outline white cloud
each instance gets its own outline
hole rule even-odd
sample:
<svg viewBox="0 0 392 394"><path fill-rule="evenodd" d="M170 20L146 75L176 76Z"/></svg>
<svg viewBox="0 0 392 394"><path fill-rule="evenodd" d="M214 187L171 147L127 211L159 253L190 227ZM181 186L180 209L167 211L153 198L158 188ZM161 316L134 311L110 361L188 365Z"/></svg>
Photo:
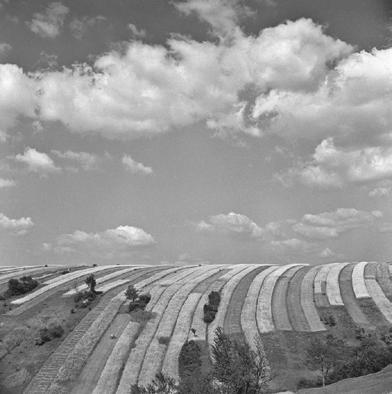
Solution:
<svg viewBox="0 0 392 394"><path fill-rule="evenodd" d="M328 247L324 249L320 252L319 256L323 258L327 258L336 256L335 252L333 251Z"/></svg>
<svg viewBox="0 0 392 394"><path fill-rule="evenodd" d="M19 235L24 235L35 225L30 217L24 217L17 219L12 219L8 217L2 213L0 213L0 228L1 228L14 234Z"/></svg>
<svg viewBox="0 0 392 394"><path fill-rule="evenodd" d="M290 251L294 251L298 252L305 253L309 252L314 249L314 244L311 243L307 241L301 240L297 238L288 238L290 239L280 240L274 240L270 243L273 248L284 252Z"/></svg>
<svg viewBox="0 0 392 394"><path fill-rule="evenodd" d="M47 7L44 13L34 13L32 21L27 23L31 31L35 33L44 38L54 38L59 35L64 23L66 17L70 10L60 2L51 2Z"/></svg>
<svg viewBox="0 0 392 394"><path fill-rule="evenodd" d="M123 254L140 247L146 247L155 244L154 238L142 229L133 226L123 225L114 229L110 229L97 233L89 233L78 230L71 234L65 234L58 237L56 241L55 251L62 253L67 252L75 252L86 253L103 257L112 257L118 253Z"/></svg>
<svg viewBox="0 0 392 394"><path fill-rule="evenodd" d="M231 212L227 214L222 214L210 216L207 221L201 221L196 225L196 229L201 232L205 232L207 233L212 232L231 235L249 238L259 238L264 235L265 231L254 222L246 216L241 214Z"/></svg>
<svg viewBox="0 0 392 394"><path fill-rule="evenodd" d="M34 172L39 173L44 175L50 173L60 171L60 168L56 167L52 159L45 153L40 152L33 148L27 147L23 154L18 154L15 156L15 160L22 163L26 164L30 172Z"/></svg>
<svg viewBox="0 0 392 394"><path fill-rule="evenodd" d="M10 44L6 43L2 42L4 43L0 43L0 56L7 53L8 52L12 49L12 46Z"/></svg>
<svg viewBox="0 0 392 394"><path fill-rule="evenodd" d="M143 29L138 29L135 24L130 23L129 22L128 27L132 34L135 38L142 38L146 37L146 31Z"/></svg>
<svg viewBox="0 0 392 394"><path fill-rule="evenodd" d="M52 153L59 158L72 163L76 163L80 165L82 169L87 170L85 171L91 170L96 168L98 163L98 157L93 154L85 152L75 152L70 150L63 152L56 150L52 150Z"/></svg>
<svg viewBox="0 0 392 394"><path fill-rule="evenodd" d="M287 176L297 179L306 185L326 188L335 187L341 187L345 184L350 183L358 183L371 182L392 177L392 147L369 147L361 149L345 149L336 147L332 138L329 138L324 140L317 146L313 155L313 160L300 167L293 168L288 172Z"/></svg>
<svg viewBox="0 0 392 394"><path fill-rule="evenodd" d="M292 225L292 230L306 238L323 240L321 239L337 238L342 233L358 228L368 226L374 223L384 215L379 211L374 211L370 212L358 210L353 208L340 208L335 211L325 212L318 214L305 214L301 220Z"/></svg>
<svg viewBox="0 0 392 394"><path fill-rule="evenodd" d="M253 14L250 9L242 4L237 0L187 0L183 2L174 3L175 7L183 14L188 15L194 13L198 16L200 20L207 22L212 28L212 33L222 36L232 33L237 27L239 19L244 16L249 16Z"/></svg>
<svg viewBox="0 0 392 394"><path fill-rule="evenodd" d="M123 155L122 162L125 168L129 171L135 174L138 174L149 175L153 174L153 170L151 167L145 166L145 165L134 160L131 156L127 155Z"/></svg>
<svg viewBox="0 0 392 394"><path fill-rule="evenodd" d="M5 188L7 188L12 187L16 185L16 182L14 180L10 179L0 178L0 189Z"/></svg>
<svg viewBox="0 0 392 394"><path fill-rule="evenodd" d="M392 180L385 180L378 183L378 186L373 189L369 191L368 195L373 198L380 197L384 197L388 196L392 194Z"/></svg>
<svg viewBox="0 0 392 394"><path fill-rule="evenodd" d="M94 17L83 16L85 17L79 18L75 18L70 22L69 27L72 34L76 39L80 40L84 37L88 30L107 19L104 16L98 15Z"/></svg>

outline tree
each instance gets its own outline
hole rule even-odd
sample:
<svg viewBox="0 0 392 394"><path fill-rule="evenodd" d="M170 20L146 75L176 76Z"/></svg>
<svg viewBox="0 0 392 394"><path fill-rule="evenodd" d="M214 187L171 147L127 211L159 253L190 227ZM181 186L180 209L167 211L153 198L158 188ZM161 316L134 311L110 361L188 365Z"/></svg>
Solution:
<svg viewBox="0 0 392 394"><path fill-rule="evenodd" d="M324 388L328 375L339 362L341 358L341 350L344 347L342 341L337 339L331 335L327 335L326 339L322 339L318 338L313 339L309 347L306 351L307 360L306 361L309 367L313 369L321 371L322 383Z"/></svg>
<svg viewBox="0 0 392 394"><path fill-rule="evenodd" d="M94 276L95 275L91 274L85 279L85 283L89 286L90 292L94 294L96 293L95 289L96 285L96 281Z"/></svg>
<svg viewBox="0 0 392 394"><path fill-rule="evenodd" d="M174 379L165 375L161 373L158 373L152 383L146 387L142 387L135 385L131 388L131 394L174 394L178 393L178 387Z"/></svg>
<svg viewBox="0 0 392 394"><path fill-rule="evenodd" d="M139 294L138 290L133 286L135 285L129 285L126 291L125 292L126 298L132 301L133 303L138 298Z"/></svg>
<svg viewBox="0 0 392 394"><path fill-rule="evenodd" d="M247 343L233 340L223 332L222 328L218 327L215 332L215 336L214 343L212 347L213 362L213 376L224 388L224 392L236 394L259 394L264 392L266 383L269 379L269 373L266 359L260 339L256 340L256 350L252 350Z"/></svg>

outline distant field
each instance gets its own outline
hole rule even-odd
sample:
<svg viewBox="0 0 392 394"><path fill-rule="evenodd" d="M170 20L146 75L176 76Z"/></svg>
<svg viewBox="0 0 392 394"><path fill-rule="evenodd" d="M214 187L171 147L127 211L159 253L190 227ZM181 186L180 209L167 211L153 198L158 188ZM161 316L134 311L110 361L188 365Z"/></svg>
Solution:
<svg viewBox="0 0 392 394"><path fill-rule="evenodd" d="M132 384L148 384L158 372L162 371L177 379L179 375L178 357L183 343L189 339L198 340L207 350L213 341L215 328L221 326L228 335L248 341L252 345L256 333L260 336L272 372L271 391L295 390L300 379L314 376L304 365L305 350L312 338L330 333L352 343L356 329L379 330L392 326L392 286L390 265L383 263L363 263L340 263L321 266L293 265L281 266L261 265L143 266L116 265L92 267L59 267L0 268L0 292L5 290L9 279L29 275L39 280L40 286L28 294L0 301L0 393L65 393L84 394L129 393ZM304 393L386 393L389 387L392 392L392 372L388 369L376 375L337 383L324 390L318 389L300 391ZM153 313L147 322L136 321L127 311L124 291L130 283L153 296L146 309ZM86 289L85 278L93 273L97 282L96 290L103 292L88 308L75 309L73 296L78 292ZM41 325L54 318L63 325L64 335L40 346L34 345L34 336ZM203 306L211 290L220 291L222 299L215 320L207 326L203 320ZM337 323L333 326L324 324L326 315Z"/></svg>

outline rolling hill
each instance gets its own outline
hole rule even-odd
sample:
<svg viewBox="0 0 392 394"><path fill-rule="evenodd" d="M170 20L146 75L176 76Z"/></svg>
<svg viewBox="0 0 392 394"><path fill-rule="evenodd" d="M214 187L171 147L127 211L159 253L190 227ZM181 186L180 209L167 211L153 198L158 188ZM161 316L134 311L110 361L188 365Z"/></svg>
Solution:
<svg viewBox="0 0 392 394"><path fill-rule="evenodd" d="M300 379L315 376L305 365L305 350L313 338L331 333L349 343L355 341L355 333L360 329L380 332L392 326L392 292L391 267L386 263L361 262L357 263L338 263L316 266L294 264L279 266L259 264L171 266L120 265L67 267L9 267L0 269L0 292L5 292L9 279L28 275L38 280L40 285L30 293L1 301L0 316L0 381L1 393L92 393L97 394L128 393L133 384L147 385L160 370L176 379L180 377L178 358L183 344L189 339L196 341L203 350L205 363L208 364L208 348L213 343L215 328L220 327L233 338L244 339L253 347L255 335L260 336L271 371L270 391L295 390ZM138 319L128 312L124 291L131 283L142 292L151 294L151 300L147 305L148 319ZM103 293L86 308L75 308L74 296L88 287L83 283L90 273L94 275L97 283L96 290ZM63 335L39 346L33 342L39 329L54 319L64 327ZM203 307L211 291L220 291L221 302L214 320L208 326L203 320ZM370 385L362 384L363 393L382 393ZM392 375L386 371L382 381L392 384ZM325 392L316 388L314 393Z"/></svg>

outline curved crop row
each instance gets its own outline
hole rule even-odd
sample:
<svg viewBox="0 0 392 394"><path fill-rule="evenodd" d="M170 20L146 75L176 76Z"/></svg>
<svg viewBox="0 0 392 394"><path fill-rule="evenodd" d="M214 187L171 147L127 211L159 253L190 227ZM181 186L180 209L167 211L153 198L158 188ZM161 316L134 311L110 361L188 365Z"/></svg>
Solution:
<svg viewBox="0 0 392 394"><path fill-rule="evenodd" d="M96 279L96 283L97 285L108 281L112 279L135 270L140 269L140 267L131 267L133 268L128 268L113 272L104 276L100 277ZM70 296L75 294L78 292L86 290L89 286L86 284L81 284L75 288L70 290L63 294L63 296Z"/></svg>
<svg viewBox="0 0 392 394"><path fill-rule="evenodd" d="M0 284L6 283L9 279L21 276L39 274L42 272L54 271L54 268L44 267L40 267L38 268L31 268L13 271L8 272L8 271L2 275L0 275Z"/></svg>
<svg viewBox="0 0 392 394"><path fill-rule="evenodd" d="M258 329L256 317L257 305L258 297L266 277L279 267L271 266L266 269L258 274L254 279L250 286L246 297L244 303L241 315L241 324L242 328L245 338L249 345L253 350L256 350L256 344L255 339L258 334Z"/></svg>
<svg viewBox="0 0 392 394"><path fill-rule="evenodd" d="M377 280L386 296L389 300L392 300L392 283L387 263L378 263L377 266L377 272L376 276Z"/></svg>
<svg viewBox="0 0 392 394"><path fill-rule="evenodd" d="M314 280L314 297L317 307L326 307L330 306L328 299L326 295L326 285L327 277L329 272L336 263L332 264L322 265L319 271L318 271Z"/></svg>
<svg viewBox="0 0 392 394"><path fill-rule="evenodd" d="M301 267L294 275L290 281L288 286L286 299L287 305L287 309L290 322L292 327L294 331L305 332L312 331L308 323L301 304L301 285L306 274L309 270L309 267Z"/></svg>
<svg viewBox="0 0 392 394"><path fill-rule="evenodd" d="M245 268L230 278L222 289L221 300L218 310L214 320L208 325L208 341L210 348L213 344L215 335L215 330L219 327L223 328L225 316L234 290L241 280L243 278L249 273L255 269L259 267L259 265L253 265L251 266L245 266Z"/></svg>
<svg viewBox="0 0 392 394"><path fill-rule="evenodd" d="M260 333L264 333L269 332L274 330L275 328L273 321L272 310L272 301L273 293L276 283L281 275L291 268L299 264L289 264L291 265L281 266L269 274L265 279L263 285L259 294L256 316L257 321L259 330Z"/></svg>
<svg viewBox="0 0 392 394"><path fill-rule="evenodd" d="M352 284L354 293L356 298L366 298L370 297L365 281L365 269L368 263L369 262L360 262L356 264L355 265L355 266L352 273Z"/></svg>
<svg viewBox="0 0 392 394"><path fill-rule="evenodd" d="M344 267L345 267L350 263L340 263L333 266L329 271L327 276L326 285L326 292L330 305L337 306L344 306L341 294L339 283L339 276Z"/></svg>
<svg viewBox="0 0 392 394"><path fill-rule="evenodd" d="M305 275L301 285L301 305L307 321L309 325L311 331L315 332L320 331L325 331L326 329L324 325L321 321L317 309L315 305L314 296L314 292L315 278L322 266L315 266L310 269Z"/></svg>
<svg viewBox="0 0 392 394"><path fill-rule="evenodd" d="M186 276L191 275L200 268L198 267L193 267L177 274L169 280L163 282L166 283L170 282L169 286L165 288L160 298L152 310L156 314L153 318L149 320L141 333L135 342L135 346L131 351L127 360L118 386L117 393L128 393L133 385L137 383L138 376L148 347L155 334L156 330L170 300L177 291L181 288L182 284L178 282L186 278Z"/></svg>
<svg viewBox="0 0 392 394"><path fill-rule="evenodd" d="M95 267L66 274L44 282L47 285L25 296L12 301L12 304L16 305L20 305L35 298L56 287L64 284L74 279L77 279L87 275L95 273L100 271L109 269L118 266L107 266Z"/></svg>
<svg viewBox="0 0 392 394"><path fill-rule="evenodd" d="M288 289L289 283L297 272L299 270L304 267L300 266L294 266L288 270L283 273L278 279L273 291L272 302L272 313L274 325L277 330L284 330L288 331L293 329L289 318L287 305Z"/></svg>
<svg viewBox="0 0 392 394"><path fill-rule="evenodd" d="M149 383L154 379L155 375L159 372L163 362L167 346L166 344L161 344L159 340L161 338L170 338L177 322L177 318L184 303L195 286L199 283L205 280L210 276L217 272L219 268L211 267L202 267L191 275L186 283L182 285L182 286L170 300L160 321L153 339L150 343L145 355L140 372L139 378L139 382L141 385L145 385Z"/></svg>

